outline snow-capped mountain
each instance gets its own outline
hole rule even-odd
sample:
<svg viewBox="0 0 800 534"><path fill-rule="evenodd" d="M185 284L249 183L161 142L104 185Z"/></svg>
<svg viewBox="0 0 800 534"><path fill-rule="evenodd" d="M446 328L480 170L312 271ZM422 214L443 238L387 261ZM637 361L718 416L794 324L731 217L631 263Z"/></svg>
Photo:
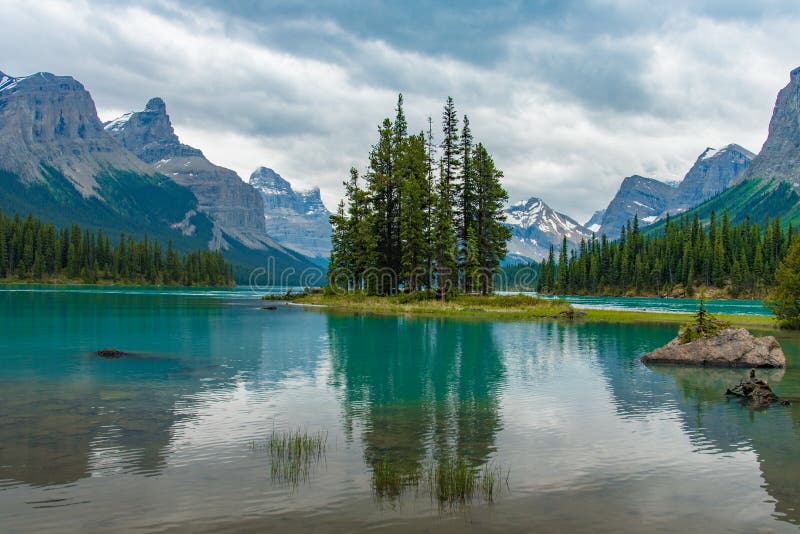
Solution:
<svg viewBox="0 0 800 534"><path fill-rule="evenodd" d="M564 235L571 246L579 246L581 239L591 239L592 232L571 218L556 211L538 198L533 197L525 201L518 202L505 210L506 218L506 224L511 229L512 237L508 245L508 253L538 260L545 258L548 254L550 246L554 246L556 251L560 250Z"/></svg>
<svg viewBox="0 0 800 534"><path fill-rule="evenodd" d="M267 232L280 243L320 263L327 263L331 247L331 227L329 219L331 214L321 200L319 187L306 191L297 191L292 188L290 183L273 170L262 166L251 174L249 182L261 195L264 203L264 209Z"/></svg>
<svg viewBox="0 0 800 534"><path fill-rule="evenodd" d="M677 189L673 186L658 180L637 175L624 178L619 190L606 209L602 219L599 234L604 234L611 239L617 239L623 226L637 215L641 226L645 226L654 222L663 214L674 197Z"/></svg>

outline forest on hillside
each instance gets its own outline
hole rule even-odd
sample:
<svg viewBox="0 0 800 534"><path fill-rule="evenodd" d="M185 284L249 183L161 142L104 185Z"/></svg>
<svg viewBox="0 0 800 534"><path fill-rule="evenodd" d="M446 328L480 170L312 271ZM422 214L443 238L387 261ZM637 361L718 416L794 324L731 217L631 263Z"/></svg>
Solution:
<svg viewBox="0 0 800 534"><path fill-rule="evenodd" d="M157 241L150 240L146 237L138 241L122 233L114 242L100 230L95 233L76 224L60 229L30 215L23 219L19 214L9 218L0 212L0 279L8 281L61 281L91 283L110 282L124 284L202 286L228 286L233 284L232 266L225 261L221 251L198 250L185 254L174 251L171 240L165 248Z"/></svg>

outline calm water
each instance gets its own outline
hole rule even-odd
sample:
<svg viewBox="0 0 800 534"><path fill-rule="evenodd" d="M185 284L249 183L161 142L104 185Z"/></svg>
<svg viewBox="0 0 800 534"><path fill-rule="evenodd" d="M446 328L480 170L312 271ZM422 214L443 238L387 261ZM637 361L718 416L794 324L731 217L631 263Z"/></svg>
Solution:
<svg viewBox="0 0 800 534"><path fill-rule="evenodd" d="M527 322L468 322L344 316L291 307L268 311L242 291L220 295L187 291L0 291L0 531L139 531L452 531L796 531L800 520L800 404L753 412L723 397L724 387L744 374L736 371L643 367L637 357L675 336L672 328ZM403 471L442 455L460 456L478 467L488 462L510 469L508 487L490 504L478 501L454 508L442 507L424 491L381 497L373 491L372 467L389 461ZM328 452L297 487L273 477L268 454L250 445L277 430L298 428L328 432ZM768 375L779 395L800 399L800 338L782 337L790 368ZM119 360L100 360L91 352L106 345L136 353Z"/></svg>

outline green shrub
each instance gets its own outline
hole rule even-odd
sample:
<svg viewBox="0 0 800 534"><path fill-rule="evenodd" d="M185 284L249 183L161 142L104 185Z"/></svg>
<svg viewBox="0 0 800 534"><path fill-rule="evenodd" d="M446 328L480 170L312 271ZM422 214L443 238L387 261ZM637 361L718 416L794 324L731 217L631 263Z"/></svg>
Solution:
<svg viewBox="0 0 800 534"><path fill-rule="evenodd" d="M698 310L693 320L687 323L679 332L679 341L684 344L692 342L703 337L718 335L721 331L730 327L730 323L719 319L715 317L707 311L702 294L699 299Z"/></svg>

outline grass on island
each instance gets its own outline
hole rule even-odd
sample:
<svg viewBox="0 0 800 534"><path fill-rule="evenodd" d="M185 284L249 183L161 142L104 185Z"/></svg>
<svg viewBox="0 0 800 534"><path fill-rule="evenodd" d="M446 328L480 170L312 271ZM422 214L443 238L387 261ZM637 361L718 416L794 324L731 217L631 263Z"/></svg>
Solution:
<svg viewBox="0 0 800 534"><path fill-rule="evenodd" d="M452 296L446 302L432 298L430 293L423 292L390 296L368 296L363 293L334 294L319 290L308 290L303 292L264 296L263 300L284 301L315 306L323 306L334 311L379 315L411 315L427 317L452 317L482 319L503 319L516 320L550 318L572 318L576 321L600 323L643 324L673 324L682 325L693 318L693 313L679 313L632 310L574 309L568 300L539 298L526 295L464 295ZM773 316L719 314L718 317L736 327L767 329L777 329L778 325Z"/></svg>
<svg viewBox="0 0 800 534"><path fill-rule="evenodd" d="M298 430L285 432L273 432L265 442L254 442L250 445L252 449L266 449L270 457L270 467L271 477L273 481L290 485L295 487L308 481L313 470L325 456L327 445L327 433L319 432L313 433Z"/></svg>
<svg viewBox="0 0 800 534"><path fill-rule="evenodd" d="M581 321L601 323L642 324L672 324L683 325L695 315L688 313L651 312L647 311L586 309L581 311L585 312L585 316L581 317ZM744 315L718 314L717 317L735 327L767 329L778 329L778 324L773 316Z"/></svg>
<svg viewBox="0 0 800 534"><path fill-rule="evenodd" d="M432 293L424 292L386 296L369 296L359 292L340 294L321 292L305 292L278 296L266 296L264 300L285 300L301 304L323 306L335 310L381 315L414 315L432 317L452 317L520 319L532 318L569 317L575 312L567 301L556 299L545 299L524 295L462 295L452 296L444 301L433 298Z"/></svg>

